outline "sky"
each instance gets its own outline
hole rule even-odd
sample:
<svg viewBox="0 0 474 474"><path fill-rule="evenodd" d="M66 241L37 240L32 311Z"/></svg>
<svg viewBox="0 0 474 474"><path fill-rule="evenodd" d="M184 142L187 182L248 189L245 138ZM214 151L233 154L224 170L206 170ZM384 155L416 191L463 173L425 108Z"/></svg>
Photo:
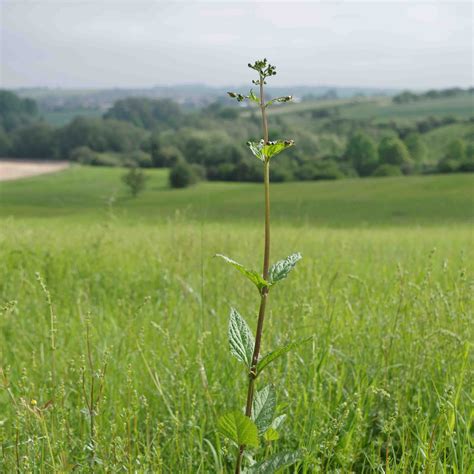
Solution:
<svg viewBox="0 0 474 474"><path fill-rule="evenodd" d="M439 1L377 1L361 2L346 0L298 2L213 1L173 2L130 0L98 0L90 1L68 0L0 0L0 88L33 87L94 88L127 87L199 83L219 86L249 82L253 75L246 64L263 56L277 66L278 75L274 85L319 85L425 89L473 85L473 7L471 2Z"/></svg>

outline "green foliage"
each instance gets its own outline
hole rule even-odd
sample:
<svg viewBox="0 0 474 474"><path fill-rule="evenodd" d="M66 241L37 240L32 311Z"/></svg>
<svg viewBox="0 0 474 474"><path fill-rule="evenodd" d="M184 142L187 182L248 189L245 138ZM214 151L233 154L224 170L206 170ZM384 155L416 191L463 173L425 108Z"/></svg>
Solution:
<svg viewBox="0 0 474 474"><path fill-rule="evenodd" d="M0 183L0 323L1 395L2 468L4 472L52 471L52 460L40 419L29 409L34 398L39 411L51 400L49 308L34 273L40 271L51 294L57 318L56 401L42 410L57 468L64 471L63 457L78 470L120 472L129 468L142 472L210 473L233 472L234 442L225 442L216 431L219 415L243 408L246 368L226 353L229 302L236 304L253 328L255 323L255 290L228 268L216 273L216 262L207 257L222 248L232 255L250 256L261 245L261 184L207 183L177 193L166 188L167 172L149 169L152 181L138 200L124 199L128 191L120 182L121 169L76 166L57 174ZM284 255L290 243L297 243L306 264L278 291L272 292L263 347L266 352L277 347L276 341L295 340L315 332L315 343L302 346L294 356L281 358L259 375L257 389L274 382L277 393L277 414L286 413L286 422L276 428L281 438L250 452L257 463L277 453L302 447L307 453L298 464L281 472L375 472L389 468L391 472L444 472L446 466L460 473L471 471L471 351L465 354L473 337L471 300L474 251L472 243L473 175L451 174L407 178L355 180L326 183L284 183L272 188L272 213L276 224L273 255ZM78 407L85 407L81 374L87 367L84 320L90 313L93 359L101 363L105 350L109 353L102 401L95 417L95 451L102 464L90 467L84 447L89 444L90 420ZM5 312L3 308L14 299L17 303ZM117 198L109 212L109 197ZM101 380L100 365L93 378Z"/></svg>
<svg viewBox="0 0 474 474"><path fill-rule="evenodd" d="M132 196L135 197L144 190L146 183L147 177L143 171L136 167L132 167L127 173L122 176L122 180L129 189Z"/></svg>
<svg viewBox="0 0 474 474"><path fill-rule="evenodd" d="M8 156L11 152L11 148L12 144L10 138L1 126L0 127L0 157L4 156Z"/></svg>
<svg viewBox="0 0 474 474"><path fill-rule="evenodd" d="M70 153L69 158L71 160L83 164L95 164L97 158L97 154L90 149L90 148L86 146L82 146L73 149Z"/></svg>
<svg viewBox="0 0 474 474"><path fill-rule="evenodd" d="M32 158L51 159L55 158L55 137L53 128L46 123L40 122L39 122L16 129L12 136L12 143L11 152L13 156L21 158Z"/></svg>
<svg viewBox="0 0 474 474"><path fill-rule="evenodd" d="M4 90L0 90L0 128L3 128L7 133L29 124L37 119L38 112L36 102L31 99L22 99L12 92Z"/></svg>
<svg viewBox="0 0 474 474"><path fill-rule="evenodd" d="M103 120L95 118L86 118L78 117L66 126L58 130L57 134L58 146L58 152L60 156L67 157L71 150L78 147L85 146L96 152L103 152L110 151L119 153L123 153L138 150L145 137L144 131L125 122L114 120Z"/></svg>
<svg viewBox="0 0 474 474"><path fill-rule="evenodd" d="M399 166L390 164L380 164L375 170L372 175L376 177L381 177L400 176L403 174L402 173Z"/></svg>
<svg viewBox="0 0 474 474"><path fill-rule="evenodd" d="M190 164L183 160L180 160L171 168L169 176L169 183L172 188L184 188L194 184L198 182L199 178L195 170Z"/></svg>
<svg viewBox="0 0 474 474"><path fill-rule="evenodd" d="M458 138L453 140L448 144L446 152L446 159L455 161L459 162L463 161L466 157L466 144L463 139Z"/></svg>
<svg viewBox="0 0 474 474"><path fill-rule="evenodd" d="M257 427L253 421L240 412L235 411L219 417L218 426L220 432L225 436L236 443L238 446L243 445L253 447L259 447L258 431Z"/></svg>
<svg viewBox="0 0 474 474"><path fill-rule="evenodd" d="M379 144L379 156L381 164L385 164L397 166L406 174L410 172L412 164L412 161L408 150L405 144L399 139L395 137L384 137Z"/></svg>
<svg viewBox="0 0 474 474"><path fill-rule="evenodd" d="M254 283L260 293L263 288L268 286L269 284L258 272L249 270L239 263L233 260L228 257L221 254L216 254L216 257L220 257L230 264L246 277L253 283Z"/></svg>
<svg viewBox="0 0 474 474"><path fill-rule="evenodd" d="M348 142L345 153L345 157L353 166L360 176L369 176L377 166L378 160L378 153L374 142L368 135L362 132L358 132L351 137Z"/></svg>
<svg viewBox="0 0 474 474"><path fill-rule="evenodd" d="M267 459L253 465L250 468L247 472L250 474L273 474L282 468L287 467L294 464L302 459L302 453L298 451L296 452L286 452L278 453L274 455Z"/></svg>
<svg viewBox="0 0 474 474"><path fill-rule="evenodd" d="M276 407L276 393L274 387L271 385L267 385L256 393L253 401L252 410L252 418L260 433L265 433L272 424L273 419Z"/></svg>
<svg viewBox="0 0 474 474"><path fill-rule="evenodd" d="M409 152L412 159L418 164L423 162L427 159L428 155L428 149L424 141L421 137L419 133L411 132L404 140L405 144Z"/></svg>
<svg viewBox="0 0 474 474"><path fill-rule="evenodd" d="M285 279L296 264L302 257L299 252L291 255L284 259L277 262L270 267L269 274L269 282L272 286L283 279Z"/></svg>
<svg viewBox="0 0 474 474"><path fill-rule="evenodd" d="M241 362L245 363L249 367L251 367L255 341L252 333L246 322L234 308L231 308L228 331L229 346L231 354Z"/></svg>
<svg viewBox="0 0 474 474"><path fill-rule="evenodd" d="M128 122L137 127L151 130L158 127L169 127L174 128L181 122L182 114L180 107L177 103L169 99L156 99L156 100L144 98L127 98L114 103L113 107L103 116L107 119L113 119Z"/></svg>
<svg viewBox="0 0 474 474"><path fill-rule="evenodd" d="M250 141L247 144L252 152L257 158L263 162L270 160L274 156L280 153L286 149L294 145L294 140L284 140L270 141L266 145L262 139L259 143Z"/></svg>

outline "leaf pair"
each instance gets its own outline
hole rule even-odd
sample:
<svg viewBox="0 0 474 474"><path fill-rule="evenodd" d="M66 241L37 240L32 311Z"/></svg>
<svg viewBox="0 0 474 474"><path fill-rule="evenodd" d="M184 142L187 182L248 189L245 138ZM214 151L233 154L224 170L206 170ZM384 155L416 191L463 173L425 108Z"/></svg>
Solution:
<svg viewBox="0 0 474 474"><path fill-rule="evenodd" d="M276 408L276 394L273 385L269 385L257 392L252 404L252 417L250 418L238 411L231 412L219 418L218 426L221 433L239 445L245 445L255 447L259 447L259 434L263 434L272 426L274 413ZM281 421L274 424L277 428L281 423ZM284 417L279 417L274 421L284 419Z"/></svg>
<svg viewBox="0 0 474 474"><path fill-rule="evenodd" d="M257 158L263 162L269 161L272 157L278 154L288 148L294 145L294 140L285 140L269 141L266 145L264 140L260 140L259 142L255 142L251 141L247 142L247 144L252 152Z"/></svg>
<svg viewBox="0 0 474 474"><path fill-rule="evenodd" d="M259 445L258 429L257 424L241 412L235 411L222 416L218 421L218 427L221 433L233 441L239 446L258 447ZM267 459L254 464L245 471L248 474L272 474L281 468L289 466L297 462L303 457L302 452L298 451L292 452L284 452L276 454Z"/></svg>
<svg viewBox="0 0 474 474"><path fill-rule="evenodd" d="M244 318L233 307L231 309L228 331L229 346L231 354L238 360L246 365L250 370L252 367L252 361L255 342L254 337L250 328ZM257 362L256 372L255 376L259 375L262 370L277 358L287 353L291 350L311 340L312 336L287 344L269 353Z"/></svg>
<svg viewBox="0 0 474 474"><path fill-rule="evenodd" d="M235 267L238 271L248 278L256 286L261 294L263 288L268 287L268 288L287 277L290 271L294 268L296 264L302 257L299 252L291 255L286 258L275 263L269 270L269 281L267 281L256 271L249 270L239 263L222 254L217 254L214 256L222 258L228 263Z"/></svg>

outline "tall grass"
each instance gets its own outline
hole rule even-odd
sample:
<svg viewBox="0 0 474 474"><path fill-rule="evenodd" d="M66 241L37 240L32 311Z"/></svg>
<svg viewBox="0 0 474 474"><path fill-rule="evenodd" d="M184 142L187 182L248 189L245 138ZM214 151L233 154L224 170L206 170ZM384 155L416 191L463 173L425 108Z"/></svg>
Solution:
<svg viewBox="0 0 474 474"><path fill-rule="evenodd" d="M253 288L221 269L221 263L207 257L221 251L247 264L246 257L259 247L261 228L185 222L173 218L157 227L136 224L133 228L111 218L88 226L52 220L39 224L3 221L0 230L0 472L31 472L231 472L235 453L215 431L217 416L230 405L238 405L245 396L245 378L235 378L237 362L225 356L228 307L237 303L244 314L254 314ZM278 449L302 448L307 454L298 472L470 472L474 468L469 433L472 421L472 354L472 307L470 287L474 257L470 227L399 228L338 230L277 226L273 233L275 259L284 257L288 248L299 248L306 258L285 292L275 292L270 305L264 351L302 335L315 334L314 342L275 363L273 368L286 390L277 409L289 414Z"/></svg>

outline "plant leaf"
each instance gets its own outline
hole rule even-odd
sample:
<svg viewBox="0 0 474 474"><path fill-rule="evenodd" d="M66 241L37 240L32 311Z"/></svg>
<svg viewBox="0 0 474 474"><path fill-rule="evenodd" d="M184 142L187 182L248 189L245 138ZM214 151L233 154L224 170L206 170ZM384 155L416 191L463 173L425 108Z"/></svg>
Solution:
<svg viewBox="0 0 474 474"><path fill-rule="evenodd" d="M264 161L269 160L273 156L294 145L294 140L284 140L270 141L265 146L264 140L260 140L259 142L255 142L249 141L247 144L253 153L259 160Z"/></svg>
<svg viewBox="0 0 474 474"><path fill-rule="evenodd" d="M279 439L279 433L274 428L270 427L264 434L263 436L266 441L275 441Z"/></svg>
<svg viewBox="0 0 474 474"><path fill-rule="evenodd" d="M279 261L272 265L269 271L269 281L270 285L273 285L280 281L288 276L289 272L294 268L296 264L302 257L299 252L293 254L289 256L285 259Z"/></svg>
<svg viewBox="0 0 474 474"><path fill-rule="evenodd" d="M267 102L265 106L266 107L270 106L275 103L282 103L289 102L294 98L290 95L288 96L284 96L276 98L273 99Z"/></svg>
<svg viewBox="0 0 474 474"><path fill-rule="evenodd" d="M255 447L259 447L258 431L257 427L253 421L242 413L238 411L234 411L221 416L218 421L218 429L222 434L239 445L243 445Z"/></svg>
<svg viewBox="0 0 474 474"><path fill-rule="evenodd" d="M248 99L249 99L258 104L260 103L260 102L258 98L255 94L252 89L251 89L248 96L247 95Z"/></svg>
<svg viewBox="0 0 474 474"><path fill-rule="evenodd" d="M257 364L257 375L269 364L276 359L281 356L285 354L291 350L307 342L313 338L311 336L292 342L273 351L265 355Z"/></svg>
<svg viewBox="0 0 474 474"><path fill-rule="evenodd" d="M252 359L255 343L253 335L247 323L234 308L231 308L230 318L228 330L228 337L231 354L235 356L240 361L245 363L250 368L252 363Z"/></svg>
<svg viewBox="0 0 474 474"><path fill-rule="evenodd" d="M247 144L252 152L257 158L263 162L264 160L265 162L265 156L263 152L264 142L264 140L260 140L260 142L256 142L248 141Z"/></svg>
<svg viewBox="0 0 474 474"><path fill-rule="evenodd" d="M259 273L247 269L242 265L226 256L221 254L214 255L223 259L228 263L235 267L238 271L248 278L251 282L255 284L259 291L260 292L265 287L269 286L269 284Z"/></svg>
<svg viewBox="0 0 474 474"><path fill-rule="evenodd" d="M268 160L269 159L278 154L288 148L294 145L294 141L292 140L278 140L276 141L270 141L265 147L264 153Z"/></svg>
<svg viewBox="0 0 474 474"><path fill-rule="evenodd" d="M269 428L272 423L273 418L276 406L276 395L274 387L272 385L268 385L256 393L253 401L252 414L252 418L257 426L260 433L264 433Z"/></svg>
<svg viewBox="0 0 474 474"><path fill-rule="evenodd" d="M286 452L278 453L271 457L253 465L249 468L247 472L253 474L271 474L275 473L279 469L289 466L300 460L302 458L302 454L300 451L290 452Z"/></svg>

